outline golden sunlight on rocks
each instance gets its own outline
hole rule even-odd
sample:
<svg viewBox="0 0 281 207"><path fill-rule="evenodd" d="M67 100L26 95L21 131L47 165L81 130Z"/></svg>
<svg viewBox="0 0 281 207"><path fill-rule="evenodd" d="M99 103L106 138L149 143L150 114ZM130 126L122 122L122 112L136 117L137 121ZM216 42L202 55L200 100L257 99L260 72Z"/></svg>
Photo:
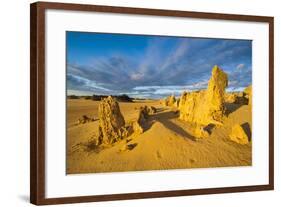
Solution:
<svg viewBox="0 0 281 207"><path fill-rule="evenodd" d="M242 127L241 125L236 124L236 125L232 127L232 130L230 135L229 136L231 140L237 143L242 144L248 144L249 142L249 137L246 132Z"/></svg>
<svg viewBox="0 0 281 207"><path fill-rule="evenodd" d="M223 117L225 113L225 108L223 104L224 100L225 89L227 86L228 81L227 76L218 66L214 66L211 78L210 78L207 90L202 91L190 92L184 92L181 96L179 105L180 115L180 119L185 121L192 122L202 125L207 125L212 123L215 124L221 124Z"/></svg>
<svg viewBox="0 0 281 207"><path fill-rule="evenodd" d="M109 96L101 97L101 100L73 99L68 99L67 134L67 174L78 173L109 172L145 170L159 170L235 166L247 166L252 164L252 145L251 140L252 114L252 89L251 85L241 92L226 92L228 81L227 74L217 66L213 66L207 89L190 92L184 91L179 98L172 94L163 100L135 99L129 102Z"/></svg>

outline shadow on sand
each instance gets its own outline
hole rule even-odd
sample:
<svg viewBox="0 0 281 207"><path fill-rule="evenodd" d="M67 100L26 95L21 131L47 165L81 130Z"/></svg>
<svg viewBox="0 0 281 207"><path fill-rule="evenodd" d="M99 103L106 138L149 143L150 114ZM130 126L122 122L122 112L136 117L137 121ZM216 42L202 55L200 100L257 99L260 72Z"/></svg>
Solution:
<svg viewBox="0 0 281 207"><path fill-rule="evenodd" d="M251 128L249 124L250 123L245 122L247 123L243 123L241 126L244 130L249 138L249 141L251 141Z"/></svg>
<svg viewBox="0 0 281 207"><path fill-rule="evenodd" d="M227 116L239 109L239 108L243 106L243 104L237 104L229 103L225 103L224 105L226 109L226 114Z"/></svg>
<svg viewBox="0 0 281 207"><path fill-rule="evenodd" d="M165 110L160 110L162 113L159 113L151 115L149 119L150 121L150 125L147 127L149 128L153 125L154 121L157 121L161 123L167 128L172 131L173 131L178 134L193 141L196 141L196 138L190 134L185 130L171 121L171 119L179 118L178 117L178 113L174 111L172 111L162 112Z"/></svg>

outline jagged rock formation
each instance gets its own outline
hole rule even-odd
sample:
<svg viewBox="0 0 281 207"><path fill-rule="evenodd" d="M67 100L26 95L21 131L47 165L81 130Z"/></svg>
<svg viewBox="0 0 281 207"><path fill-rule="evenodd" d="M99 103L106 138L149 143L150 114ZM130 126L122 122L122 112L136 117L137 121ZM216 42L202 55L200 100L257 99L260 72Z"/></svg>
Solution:
<svg viewBox="0 0 281 207"><path fill-rule="evenodd" d="M143 111L144 114L145 112L146 116L149 115L155 114L156 112L157 111L155 107L151 106L144 106Z"/></svg>
<svg viewBox="0 0 281 207"><path fill-rule="evenodd" d="M181 95L180 100L179 106L180 116L179 118L185 121L197 123L201 123L200 116L199 118L200 114L201 108L203 104L203 99L205 95L205 91L198 91L194 92L185 92Z"/></svg>
<svg viewBox="0 0 281 207"><path fill-rule="evenodd" d="M175 100L177 101L174 102L174 107L178 108L179 106L180 99L179 98Z"/></svg>
<svg viewBox="0 0 281 207"><path fill-rule="evenodd" d="M225 95L224 99L226 103L231 103L232 104L236 102L237 98L237 94L231 93L225 93Z"/></svg>
<svg viewBox="0 0 281 207"><path fill-rule="evenodd" d="M136 134L140 134L144 132L144 128L146 123L147 123L147 118L148 120L149 115L152 115L156 113L157 109L155 107L151 106L143 106L145 107L141 107L138 109L138 113L136 121L135 121L130 124L130 126L132 133Z"/></svg>
<svg viewBox="0 0 281 207"><path fill-rule="evenodd" d="M175 105L176 101L176 99L174 95L170 95L172 96L168 96L163 102L163 105L166 106L173 107Z"/></svg>
<svg viewBox="0 0 281 207"><path fill-rule="evenodd" d="M248 144L249 142L249 138L247 134L241 125L237 124L232 127L232 130L229 136L231 140L239 144Z"/></svg>
<svg viewBox="0 0 281 207"><path fill-rule="evenodd" d="M139 107L134 108L136 109L134 110L143 111L144 114L145 112L145 116L154 114L158 111L157 110L154 106L148 106L144 105L146 106L142 106L138 108Z"/></svg>
<svg viewBox="0 0 281 207"><path fill-rule="evenodd" d="M122 135L121 128L125 126L125 121L123 116L121 113L118 102L113 98L110 96L101 101L98 108L99 120L99 143L110 144L111 144L117 141L122 138Z"/></svg>
<svg viewBox="0 0 281 207"><path fill-rule="evenodd" d="M212 70L212 75L210 80L209 81L208 87L205 96L206 94L206 108L207 106L206 113L206 118L209 119L220 122L222 119L223 115L225 111L223 103L224 102L223 98L224 98L225 89L228 85L228 81L227 74L222 71L218 66L214 66Z"/></svg>
<svg viewBox="0 0 281 207"><path fill-rule="evenodd" d="M144 126L146 122L149 115L156 113L156 108L152 106L144 106L139 109L136 121L131 122L126 125L123 115L121 113L118 102L117 103L116 99L110 96L102 100L100 104L98 109L99 117L99 129L98 144L112 144L118 141L128 137L134 134L140 134L144 132Z"/></svg>
<svg viewBox="0 0 281 207"><path fill-rule="evenodd" d="M224 98L226 103L230 103L246 105L251 105L252 99L252 87L250 84L248 87L243 90L245 91L239 92L225 93L225 97Z"/></svg>
<svg viewBox="0 0 281 207"><path fill-rule="evenodd" d="M252 105L252 85L249 85L246 89L245 87L244 94L245 92L247 99L248 97L248 105Z"/></svg>
<svg viewBox="0 0 281 207"><path fill-rule="evenodd" d="M207 125L211 123L216 124L221 124L224 113L225 115L224 100L225 89L228 85L228 81L227 74L222 71L218 66L214 66L212 70L212 75L209 81L207 90L198 91L194 92L184 92L181 97L179 104L180 116L179 118L185 121L191 122L200 125Z"/></svg>
<svg viewBox="0 0 281 207"><path fill-rule="evenodd" d="M147 118L148 118L148 114L146 110L144 109L146 108L140 108L138 112L137 120L131 124L133 133L140 134L144 132L144 128L143 127L146 122Z"/></svg>
<svg viewBox="0 0 281 207"><path fill-rule="evenodd" d="M233 92L231 93L226 93L224 99L226 103L237 104L247 105L248 103L248 98L246 94L247 93L242 92L236 93L238 92Z"/></svg>
<svg viewBox="0 0 281 207"><path fill-rule="evenodd" d="M199 138L206 138L210 135L206 128L204 126L200 125L196 125L194 132L193 132L196 137Z"/></svg>

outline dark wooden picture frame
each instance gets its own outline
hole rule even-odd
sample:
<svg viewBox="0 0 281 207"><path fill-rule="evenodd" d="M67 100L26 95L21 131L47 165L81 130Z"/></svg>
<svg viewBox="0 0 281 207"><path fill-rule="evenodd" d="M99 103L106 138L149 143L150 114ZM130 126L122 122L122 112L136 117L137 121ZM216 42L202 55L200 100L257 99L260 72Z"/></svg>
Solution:
<svg viewBox="0 0 281 207"><path fill-rule="evenodd" d="M274 98L274 81L273 75L274 51L273 45L274 33L274 17L225 14L179 11L137 8L117 7L89 5L60 3L37 2L30 5L30 96L30 154L30 199L31 203L38 205L72 203L101 201L150 198L194 195L205 194L214 194L253 191L274 190ZM200 189L191 190L187 189L170 191L132 193L124 194L114 194L86 196L55 198L46 198L45 195L45 99L45 11L48 9L66 10L79 11L117 13L159 16L196 18L205 19L228 20L255 22L264 22L269 24L269 46L268 50L269 54L269 169L269 183L266 185L258 185L231 187Z"/></svg>

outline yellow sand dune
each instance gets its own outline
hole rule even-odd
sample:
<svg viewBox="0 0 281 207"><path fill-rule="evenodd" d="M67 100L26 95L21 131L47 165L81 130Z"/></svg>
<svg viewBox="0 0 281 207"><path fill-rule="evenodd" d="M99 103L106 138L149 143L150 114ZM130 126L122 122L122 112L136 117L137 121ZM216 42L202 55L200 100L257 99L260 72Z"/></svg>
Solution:
<svg viewBox="0 0 281 207"><path fill-rule="evenodd" d="M145 132L139 135L134 135L114 144L113 146L101 149L91 148L90 140L98 135L98 121L94 121L87 123L77 125L77 120L84 115L98 119L98 107L99 101L76 99L78 100L67 100L67 173L117 172L122 171L177 169L188 168L224 167L231 166L244 166L251 165L252 161L252 150L251 143L244 145L240 145L234 142L229 139L229 134L233 125L248 123L249 130L251 127L251 111L249 105L230 104L226 107L230 109L228 117L224 117L223 126L210 126L211 136L205 139L197 139L192 136L193 125L178 119L178 114L172 108L164 107L157 101L150 101L131 103L119 103L121 110L126 122L136 119L137 113L136 108L146 105L157 107L157 113L150 116L145 126ZM89 143L88 147L85 147L85 143ZM131 147L124 148L126 145Z"/></svg>

